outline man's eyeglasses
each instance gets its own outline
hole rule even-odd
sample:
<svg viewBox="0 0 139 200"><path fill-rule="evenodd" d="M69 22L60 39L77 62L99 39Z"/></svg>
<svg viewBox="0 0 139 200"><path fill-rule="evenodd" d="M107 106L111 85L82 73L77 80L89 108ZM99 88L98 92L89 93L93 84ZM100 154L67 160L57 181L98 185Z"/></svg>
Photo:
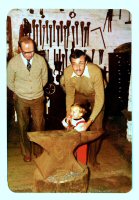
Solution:
<svg viewBox="0 0 139 200"><path fill-rule="evenodd" d="M24 55L33 54L34 53L34 49L33 51L25 52L21 49L22 51L23 56Z"/></svg>

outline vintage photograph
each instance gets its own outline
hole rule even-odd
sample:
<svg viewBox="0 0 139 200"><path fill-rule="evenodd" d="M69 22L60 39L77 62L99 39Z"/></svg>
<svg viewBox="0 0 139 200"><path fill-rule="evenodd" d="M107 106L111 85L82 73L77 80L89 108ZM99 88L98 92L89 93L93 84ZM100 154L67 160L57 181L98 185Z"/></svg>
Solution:
<svg viewBox="0 0 139 200"><path fill-rule="evenodd" d="M30 192L45 193L126 193L132 190L132 78L132 15L129 10L119 9L48 9L47 8L37 9L30 8L26 9L17 9L19 8L8 11L6 24L7 32L6 48L7 52L7 160L8 186L11 191L19 193Z"/></svg>

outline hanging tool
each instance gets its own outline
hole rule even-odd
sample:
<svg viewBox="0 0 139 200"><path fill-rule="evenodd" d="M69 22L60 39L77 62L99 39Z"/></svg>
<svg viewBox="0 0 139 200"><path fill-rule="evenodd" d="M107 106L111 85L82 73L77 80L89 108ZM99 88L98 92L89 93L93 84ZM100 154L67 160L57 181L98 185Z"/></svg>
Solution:
<svg viewBox="0 0 139 200"><path fill-rule="evenodd" d="M75 21L76 33L76 43L78 46L78 28L79 22L77 21Z"/></svg>
<svg viewBox="0 0 139 200"><path fill-rule="evenodd" d="M49 30L50 42L50 47L52 47L52 25L49 25Z"/></svg>
<svg viewBox="0 0 139 200"><path fill-rule="evenodd" d="M61 43L63 40L63 21L60 21L60 25L61 35Z"/></svg>
<svg viewBox="0 0 139 200"><path fill-rule="evenodd" d="M36 29L36 44L38 47L38 30L39 24L37 24L35 25Z"/></svg>
<svg viewBox="0 0 139 200"><path fill-rule="evenodd" d="M93 63L95 51L95 49L92 49L92 63Z"/></svg>
<svg viewBox="0 0 139 200"><path fill-rule="evenodd" d="M103 31L104 32L107 19L108 21L108 32L112 32L112 28L111 24L113 15L113 9L108 9L108 10L105 21Z"/></svg>
<svg viewBox="0 0 139 200"><path fill-rule="evenodd" d="M100 30L101 35L104 47L105 49L106 47L104 39L102 32L101 27L97 27L99 28L92 29L91 32L93 31Z"/></svg>
<svg viewBox="0 0 139 200"><path fill-rule="evenodd" d="M84 21L81 21L80 25L81 27L81 32L82 44L82 48L84 46L83 43L84 31Z"/></svg>
<svg viewBox="0 0 139 200"><path fill-rule="evenodd" d="M59 60L59 57L57 53L56 55L56 62L60 61Z"/></svg>
<svg viewBox="0 0 139 200"><path fill-rule="evenodd" d="M64 25L64 46L65 50L67 47L66 34L67 27L68 26Z"/></svg>
<svg viewBox="0 0 139 200"><path fill-rule="evenodd" d="M48 20L45 21L46 29L46 42L48 45Z"/></svg>
<svg viewBox="0 0 139 200"><path fill-rule="evenodd" d="M40 45L42 45L42 20L39 20L39 24L40 32Z"/></svg>
<svg viewBox="0 0 139 200"><path fill-rule="evenodd" d="M53 42L55 42L55 32L56 24L56 20L53 20Z"/></svg>
<svg viewBox="0 0 139 200"><path fill-rule="evenodd" d="M121 14L122 10L120 8L119 13L119 21L121 18Z"/></svg>
<svg viewBox="0 0 139 200"><path fill-rule="evenodd" d="M89 46L89 38L90 28L90 24L92 23L88 22L87 23L87 29L88 27L87 32L87 46Z"/></svg>
<svg viewBox="0 0 139 200"><path fill-rule="evenodd" d="M62 54L62 64L63 62L62 67L62 71L64 71L64 64L65 54Z"/></svg>
<svg viewBox="0 0 139 200"><path fill-rule="evenodd" d="M104 49L103 51L103 49L99 49L99 64L102 64L103 56Z"/></svg>
<svg viewBox="0 0 139 200"><path fill-rule="evenodd" d="M59 61L61 61L61 49L59 49Z"/></svg>
<svg viewBox="0 0 139 200"><path fill-rule="evenodd" d="M75 35L74 37L75 26L71 26L72 32L73 42L72 43L72 47L75 48Z"/></svg>
<svg viewBox="0 0 139 200"><path fill-rule="evenodd" d="M35 24L36 20L34 18L32 21L33 34L33 39L35 42Z"/></svg>
<svg viewBox="0 0 139 200"><path fill-rule="evenodd" d="M67 64L68 54L68 49L65 49L65 58L66 64L65 62L66 66L67 68Z"/></svg>
<svg viewBox="0 0 139 200"><path fill-rule="evenodd" d="M84 28L85 35L84 33L84 48L86 46L87 38L88 27L86 25Z"/></svg>
<svg viewBox="0 0 139 200"><path fill-rule="evenodd" d="M45 36L45 25L42 26L43 30L43 37L42 46L42 50L44 48L44 44Z"/></svg>
<svg viewBox="0 0 139 200"><path fill-rule="evenodd" d="M49 62L49 48L47 51L47 62Z"/></svg>
<svg viewBox="0 0 139 200"><path fill-rule="evenodd" d="M60 26L58 25L56 25L57 35L57 45L59 48L59 34Z"/></svg>
<svg viewBox="0 0 139 200"><path fill-rule="evenodd" d="M69 20L67 20L67 25L66 23L67 27L67 31L68 37L70 35L69 28L71 24L71 21Z"/></svg>

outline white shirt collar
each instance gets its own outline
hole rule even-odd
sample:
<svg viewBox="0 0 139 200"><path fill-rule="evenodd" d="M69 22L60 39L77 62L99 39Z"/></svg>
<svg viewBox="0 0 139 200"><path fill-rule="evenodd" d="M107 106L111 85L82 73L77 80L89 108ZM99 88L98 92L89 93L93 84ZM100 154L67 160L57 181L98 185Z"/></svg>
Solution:
<svg viewBox="0 0 139 200"><path fill-rule="evenodd" d="M22 54L21 52L20 54L22 59L26 67L27 63L27 60ZM31 66L32 65L33 57L30 61Z"/></svg>
<svg viewBox="0 0 139 200"><path fill-rule="evenodd" d="M86 77L90 78L89 71L88 70L88 66L86 64L85 69L82 75L82 76L86 76ZM76 72L73 72L71 77L81 77L76 74L74 73Z"/></svg>

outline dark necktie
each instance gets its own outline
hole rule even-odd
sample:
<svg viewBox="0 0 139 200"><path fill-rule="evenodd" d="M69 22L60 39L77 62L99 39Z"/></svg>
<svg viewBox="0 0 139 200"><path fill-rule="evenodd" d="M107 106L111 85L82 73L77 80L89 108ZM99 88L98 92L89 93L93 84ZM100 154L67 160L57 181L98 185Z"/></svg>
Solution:
<svg viewBox="0 0 139 200"><path fill-rule="evenodd" d="M30 72L31 67L30 60L27 60L27 68Z"/></svg>

